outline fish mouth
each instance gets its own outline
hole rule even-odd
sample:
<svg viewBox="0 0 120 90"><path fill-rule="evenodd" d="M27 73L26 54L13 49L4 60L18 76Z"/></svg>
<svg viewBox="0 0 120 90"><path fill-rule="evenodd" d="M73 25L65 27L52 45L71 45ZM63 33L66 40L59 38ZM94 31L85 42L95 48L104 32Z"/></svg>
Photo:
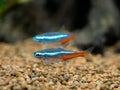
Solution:
<svg viewBox="0 0 120 90"><path fill-rule="evenodd" d="M37 39L39 38L35 36L34 38L33 36L33 41L36 41L37 42L41 40Z"/></svg>

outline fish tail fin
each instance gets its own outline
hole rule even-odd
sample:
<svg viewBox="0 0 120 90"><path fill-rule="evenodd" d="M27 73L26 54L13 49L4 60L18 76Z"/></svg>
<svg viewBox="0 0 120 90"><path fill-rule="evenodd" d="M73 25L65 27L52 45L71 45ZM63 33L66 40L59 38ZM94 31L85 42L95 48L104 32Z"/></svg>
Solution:
<svg viewBox="0 0 120 90"><path fill-rule="evenodd" d="M80 53L76 54L76 57L84 57L88 63L89 62L92 61L91 54L90 52L86 50L87 51L79 52Z"/></svg>
<svg viewBox="0 0 120 90"><path fill-rule="evenodd" d="M85 56L83 57L85 57L87 62L89 62L93 61L91 57L91 53L94 48L95 47L92 47L84 51L85 52Z"/></svg>

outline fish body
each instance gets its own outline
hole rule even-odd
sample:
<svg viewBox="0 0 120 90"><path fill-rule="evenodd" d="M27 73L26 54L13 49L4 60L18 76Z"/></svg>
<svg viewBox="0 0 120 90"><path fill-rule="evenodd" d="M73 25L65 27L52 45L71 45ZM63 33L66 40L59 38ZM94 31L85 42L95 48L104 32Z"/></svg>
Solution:
<svg viewBox="0 0 120 90"><path fill-rule="evenodd" d="M69 50L65 50L61 48L56 48L58 49L52 48L50 49L46 49L39 51L34 52L34 56L41 59L55 58L60 58L62 60L66 60L77 57L85 57L86 53L82 52L79 52L79 53Z"/></svg>
<svg viewBox="0 0 120 90"><path fill-rule="evenodd" d="M57 32L48 32L50 33L45 33L38 35L37 35L34 37L33 38L34 41L44 43L42 44L47 44L55 42L60 42L61 44L65 44L66 43L74 38L74 36L70 34L66 34Z"/></svg>

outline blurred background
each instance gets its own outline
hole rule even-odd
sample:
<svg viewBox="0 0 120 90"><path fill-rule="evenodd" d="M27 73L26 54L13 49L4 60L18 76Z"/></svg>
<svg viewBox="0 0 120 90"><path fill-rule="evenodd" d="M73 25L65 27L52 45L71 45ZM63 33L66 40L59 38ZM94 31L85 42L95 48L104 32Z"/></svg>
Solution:
<svg viewBox="0 0 120 90"><path fill-rule="evenodd" d="M92 53L96 54L100 54L104 55L104 53L105 47L112 46L116 45L114 49L115 53L120 53L120 44L116 44L120 42L120 0L0 0L0 42L14 43L25 40L25 39L32 38L34 35L46 32L54 31L59 32L69 32L75 34L76 38L74 41L74 45L76 45L79 49L83 49L84 50L93 47Z"/></svg>

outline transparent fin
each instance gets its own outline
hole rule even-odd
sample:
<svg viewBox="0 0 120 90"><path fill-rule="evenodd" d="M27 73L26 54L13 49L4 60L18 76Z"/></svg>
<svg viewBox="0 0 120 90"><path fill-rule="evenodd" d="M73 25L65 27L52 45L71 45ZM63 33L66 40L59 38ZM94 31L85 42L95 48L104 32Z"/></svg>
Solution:
<svg viewBox="0 0 120 90"><path fill-rule="evenodd" d="M62 60L59 59L61 58L44 58L43 61L44 64L53 64L61 62Z"/></svg>

